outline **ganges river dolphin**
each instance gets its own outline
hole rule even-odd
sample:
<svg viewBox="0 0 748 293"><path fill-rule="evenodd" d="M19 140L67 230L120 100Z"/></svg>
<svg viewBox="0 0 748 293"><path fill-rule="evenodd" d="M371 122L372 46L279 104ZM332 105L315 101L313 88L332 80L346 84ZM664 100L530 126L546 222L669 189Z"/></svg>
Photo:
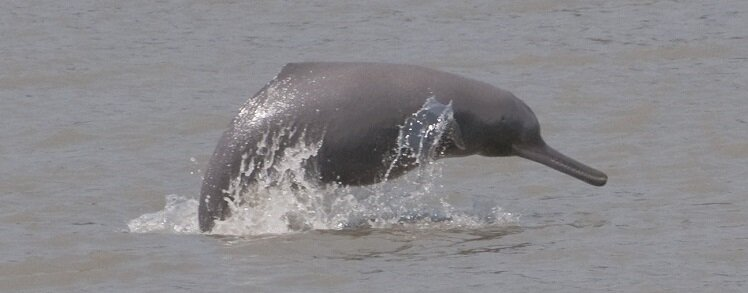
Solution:
<svg viewBox="0 0 748 293"><path fill-rule="evenodd" d="M206 232L212 229L216 220L223 220L231 215L229 203L268 172L272 164L282 161L286 149L303 145L316 147L314 153L301 162L308 171L308 177L318 182L345 185L368 185L395 178L418 166L423 160L414 153L425 153L424 148L430 148L431 159L477 155L489 157L517 156L537 162L596 186L605 185L607 175L566 156L547 145L541 137L539 123L532 110L522 101L509 92L483 82L453 74L413 65L369 63L322 62L318 63L293 63L285 65L280 73L244 104L218 142L203 179L198 212L200 230Z"/></svg>

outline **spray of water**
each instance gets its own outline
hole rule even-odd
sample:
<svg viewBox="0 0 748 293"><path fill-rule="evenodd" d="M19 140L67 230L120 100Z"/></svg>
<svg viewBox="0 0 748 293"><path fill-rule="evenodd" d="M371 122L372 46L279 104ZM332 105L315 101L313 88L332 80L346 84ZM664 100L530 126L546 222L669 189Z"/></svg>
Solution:
<svg viewBox="0 0 748 293"><path fill-rule="evenodd" d="M319 135L308 135L308 129L302 126L288 126L274 132L268 130L259 142L254 155L244 154L239 176L233 180L227 190L233 199L229 203L231 217L224 221L217 221L211 233L229 235L281 234L316 229L390 228L404 226L415 228L476 228L488 225L499 225L516 222L516 216L504 212L497 206L463 209L456 208L449 203L448 197L435 182L441 177L442 169L435 159L441 155L441 141L454 122L451 103L444 105L430 97L422 108L407 118L401 126L394 155L382 163L389 167L383 183L362 187L341 186L336 184L321 184L315 178L310 162L314 159L323 142ZM197 201L169 194L164 211L144 215L131 221L128 225L131 232L148 232L199 233L197 222ZM401 178L391 179L390 173L400 165L414 164L418 167ZM294 137L295 144L288 145L288 137ZM246 178L252 177L252 184L246 184Z"/></svg>

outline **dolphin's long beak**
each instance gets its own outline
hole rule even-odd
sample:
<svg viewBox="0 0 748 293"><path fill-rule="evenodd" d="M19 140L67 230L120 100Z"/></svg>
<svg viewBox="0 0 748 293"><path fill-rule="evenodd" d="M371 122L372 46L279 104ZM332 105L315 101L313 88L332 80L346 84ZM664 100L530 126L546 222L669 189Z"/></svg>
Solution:
<svg viewBox="0 0 748 293"><path fill-rule="evenodd" d="M545 144L538 146L514 145L513 150L517 156L537 162L574 177L594 186L602 186L606 184L607 180L607 175L600 171L585 165L564 155Z"/></svg>

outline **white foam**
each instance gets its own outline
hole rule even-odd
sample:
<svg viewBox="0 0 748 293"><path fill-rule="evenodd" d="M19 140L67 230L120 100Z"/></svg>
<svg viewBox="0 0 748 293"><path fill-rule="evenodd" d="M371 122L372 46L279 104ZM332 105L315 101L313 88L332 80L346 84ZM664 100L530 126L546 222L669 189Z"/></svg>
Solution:
<svg viewBox="0 0 748 293"><path fill-rule="evenodd" d="M159 232L164 233L191 234L199 232L197 214L198 201L195 199L188 198L174 194L166 195L166 202L164 210L152 213L145 214L128 222L128 227L130 232L137 233Z"/></svg>
<svg viewBox="0 0 748 293"><path fill-rule="evenodd" d="M424 185L415 184L411 181L404 180L397 182L378 184L372 188L348 187L333 187L296 194L280 189L270 189L264 196L267 201L265 205L254 207L231 205L232 216L225 221L217 221L211 234L228 235L251 235L284 234L310 230L331 230L354 229L362 227L381 229L399 228L420 229L474 229L492 226L510 225L517 223L519 219L517 215L503 211L501 207L492 203L468 208L459 209L447 202L447 196L439 192L425 193ZM162 211L145 214L128 222L129 231L135 233L161 233L190 234L199 233L197 214L198 200L174 194L166 196L166 204ZM304 200L294 199L300 195L306 196Z"/></svg>

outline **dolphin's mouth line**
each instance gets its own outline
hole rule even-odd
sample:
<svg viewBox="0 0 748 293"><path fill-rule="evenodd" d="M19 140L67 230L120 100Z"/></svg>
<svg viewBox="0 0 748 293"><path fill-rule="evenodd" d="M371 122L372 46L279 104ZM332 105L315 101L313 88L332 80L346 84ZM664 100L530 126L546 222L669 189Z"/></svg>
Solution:
<svg viewBox="0 0 748 293"><path fill-rule="evenodd" d="M606 184L607 180L607 175L600 171L585 165L566 156L546 145L539 146L523 147L516 145L512 147L516 155L545 165L559 171L581 180L589 184L597 186L602 186Z"/></svg>

